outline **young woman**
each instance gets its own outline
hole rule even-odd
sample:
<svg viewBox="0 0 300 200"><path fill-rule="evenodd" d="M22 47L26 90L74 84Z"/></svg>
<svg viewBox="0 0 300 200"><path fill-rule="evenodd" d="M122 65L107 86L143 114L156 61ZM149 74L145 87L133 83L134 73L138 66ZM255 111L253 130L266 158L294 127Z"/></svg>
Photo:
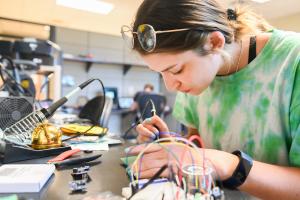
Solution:
<svg viewBox="0 0 300 200"><path fill-rule="evenodd" d="M140 54L151 70L161 73L167 89L177 91L177 95L174 110L174 116L182 123L188 126L190 134L199 134L204 142L206 147L205 154L215 167L218 174L226 187L240 189L260 198L267 199L300 199L300 66L300 38L299 34L274 29L263 19L252 12L238 8L226 10L219 5L216 0L145 0L139 8L132 28L123 26L122 30L123 36L132 35L133 48ZM169 162L167 153L160 146L155 146L146 153L140 170L142 177L150 177L165 164ZM146 120L137 127L139 142L151 141L158 132L169 132L168 127L159 117L155 116ZM171 148L179 157L184 152L184 148L180 146L175 146ZM133 149L131 153L137 153L145 147L141 146ZM190 160L186 157L183 164L190 164ZM196 156L196 160L201 162L201 158Z"/></svg>

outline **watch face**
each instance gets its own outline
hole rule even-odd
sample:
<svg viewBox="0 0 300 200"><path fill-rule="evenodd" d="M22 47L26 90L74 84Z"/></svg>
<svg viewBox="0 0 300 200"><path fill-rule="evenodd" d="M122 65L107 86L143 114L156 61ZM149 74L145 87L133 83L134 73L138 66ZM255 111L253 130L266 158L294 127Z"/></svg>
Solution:
<svg viewBox="0 0 300 200"><path fill-rule="evenodd" d="M242 160L245 170L245 171L248 177L248 175L252 167L253 163L252 158L246 154L244 152L243 155L244 153Z"/></svg>
<svg viewBox="0 0 300 200"><path fill-rule="evenodd" d="M252 167L253 163L253 161L251 157L245 153L243 152L241 152L241 156L240 158L245 169L246 177L247 177Z"/></svg>

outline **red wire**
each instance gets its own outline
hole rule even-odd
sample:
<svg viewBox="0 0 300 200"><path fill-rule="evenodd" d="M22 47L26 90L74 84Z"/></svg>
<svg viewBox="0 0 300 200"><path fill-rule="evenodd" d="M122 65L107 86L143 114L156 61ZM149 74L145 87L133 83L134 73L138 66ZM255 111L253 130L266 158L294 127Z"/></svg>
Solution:
<svg viewBox="0 0 300 200"><path fill-rule="evenodd" d="M191 142L195 140L199 142L200 146L200 148L205 148L204 142L203 142L202 138L198 135L193 135L189 137L189 141L191 141Z"/></svg>
<svg viewBox="0 0 300 200"><path fill-rule="evenodd" d="M200 146L200 148L203 148L204 150L205 146L204 143L202 139L199 135L193 135L189 138L189 142L190 140L191 142L195 140L199 142ZM205 171L205 163L204 165L205 159L205 154L203 149L203 167L202 165L203 169L203 174L204 178L206 174ZM206 180L206 185L208 185L208 180Z"/></svg>

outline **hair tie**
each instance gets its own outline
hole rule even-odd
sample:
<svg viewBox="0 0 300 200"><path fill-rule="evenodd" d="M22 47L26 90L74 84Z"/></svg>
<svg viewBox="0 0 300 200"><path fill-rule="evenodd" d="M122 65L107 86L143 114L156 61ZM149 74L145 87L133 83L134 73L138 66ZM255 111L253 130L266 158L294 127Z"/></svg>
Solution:
<svg viewBox="0 0 300 200"><path fill-rule="evenodd" d="M237 15L235 10L229 8L228 10L227 8L227 16L228 20L232 21L230 20L236 20L237 19Z"/></svg>

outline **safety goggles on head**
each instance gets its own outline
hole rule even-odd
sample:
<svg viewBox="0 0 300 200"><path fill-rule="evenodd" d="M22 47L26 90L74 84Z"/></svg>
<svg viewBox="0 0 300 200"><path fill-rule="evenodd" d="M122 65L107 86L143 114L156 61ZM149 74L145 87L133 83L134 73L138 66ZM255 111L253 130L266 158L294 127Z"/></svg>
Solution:
<svg viewBox="0 0 300 200"><path fill-rule="evenodd" d="M134 34L136 34L139 42L143 50L147 52L151 52L155 49L156 45L156 34L165 33L177 32L184 31L192 29L192 28L173 29L171 30L155 31L155 30L151 25L147 24L141 24L143 25L139 25L136 32L133 31L131 27L124 25L121 28L121 33L124 40L132 49L134 46Z"/></svg>

